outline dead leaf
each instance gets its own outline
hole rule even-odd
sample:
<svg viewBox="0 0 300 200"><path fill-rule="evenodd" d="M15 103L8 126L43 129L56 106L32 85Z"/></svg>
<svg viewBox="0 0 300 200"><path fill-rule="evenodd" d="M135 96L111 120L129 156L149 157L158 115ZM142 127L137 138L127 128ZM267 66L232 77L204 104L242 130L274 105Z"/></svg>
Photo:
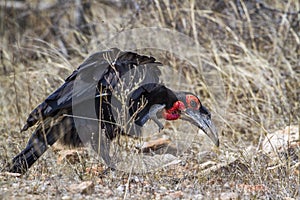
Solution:
<svg viewBox="0 0 300 200"><path fill-rule="evenodd" d="M241 184L237 187L244 189L245 191L252 192L256 192L261 191L263 192L268 190L267 187L261 184L257 185L256 185Z"/></svg>
<svg viewBox="0 0 300 200"><path fill-rule="evenodd" d="M82 149L68 149L66 150L62 150L58 152L59 154L57 161L58 164L60 164L65 160L66 160L72 164L78 163L80 160L80 155L84 155L85 153L86 152Z"/></svg>
<svg viewBox="0 0 300 200"><path fill-rule="evenodd" d="M86 173L98 176L99 175L105 170L103 167L104 166L96 165L98 166L87 167L86 169Z"/></svg>
<svg viewBox="0 0 300 200"><path fill-rule="evenodd" d="M140 147L140 152L144 153L148 153L152 151L155 151L161 148L167 147L171 142L171 140L167 138L161 138L147 142L144 143L142 147Z"/></svg>

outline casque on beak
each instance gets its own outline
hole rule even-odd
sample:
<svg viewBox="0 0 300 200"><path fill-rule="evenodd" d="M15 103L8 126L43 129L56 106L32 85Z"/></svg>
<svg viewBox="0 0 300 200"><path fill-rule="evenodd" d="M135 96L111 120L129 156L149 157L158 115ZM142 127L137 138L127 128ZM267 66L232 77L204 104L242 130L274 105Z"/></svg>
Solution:
<svg viewBox="0 0 300 200"><path fill-rule="evenodd" d="M205 111L207 111L207 112L203 113L198 110L189 109L189 108L182 112L182 119L188 121L198 127L202 130L203 130L206 135L210 138L217 147L219 147L219 140L217 130L211 119L209 112L208 113L207 109L202 106Z"/></svg>

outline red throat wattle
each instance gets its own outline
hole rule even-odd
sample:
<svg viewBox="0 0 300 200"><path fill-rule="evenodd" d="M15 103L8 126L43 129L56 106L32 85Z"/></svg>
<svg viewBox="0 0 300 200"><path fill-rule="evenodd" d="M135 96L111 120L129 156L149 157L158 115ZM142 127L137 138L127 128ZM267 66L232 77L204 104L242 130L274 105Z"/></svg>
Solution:
<svg viewBox="0 0 300 200"><path fill-rule="evenodd" d="M183 102L181 101L176 101L170 109L164 109L162 114L163 116L166 120L177 120L180 116L180 111L185 110L185 106Z"/></svg>

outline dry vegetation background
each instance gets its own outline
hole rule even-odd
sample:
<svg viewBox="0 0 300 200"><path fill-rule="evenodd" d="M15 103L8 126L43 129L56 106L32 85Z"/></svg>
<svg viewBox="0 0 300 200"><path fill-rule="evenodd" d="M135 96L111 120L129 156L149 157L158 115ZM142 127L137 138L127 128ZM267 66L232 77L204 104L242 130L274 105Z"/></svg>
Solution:
<svg viewBox="0 0 300 200"><path fill-rule="evenodd" d="M181 158L182 162L145 174L131 174L115 171L100 175L105 167L100 164L97 170L88 170L89 160L87 155L78 150L74 160L66 159L57 163L60 151L53 147L22 177L1 173L0 178L0 198L17 197L27 199L51 198L76 199L86 198L90 199L99 198L158 199L162 198L207 199L280 199L299 198L300 193L299 162L300 78L300 13L300 3L296 0L285 0L211 1L127 0L75 1L35 0L11 1L1 0L0 5L0 143L1 167L24 147L30 135L30 131L20 134L19 132L30 111L59 86L63 81L91 52L104 50L97 48L101 41L112 35L129 29L141 27L164 27L184 33L197 41L204 50L198 52L202 65L196 70L185 69L184 74L193 86L191 89L201 96L202 101L213 111L213 115L219 130L221 145L219 149L213 149L210 143L199 151L191 148ZM284 134L292 133L299 138L285 148L277 149L276 152L267 153L264 148L263 141L266 135L289 126ZM201 76L200 71L206 68L213 68L220 71L221 97L204 86L209 82ZM175 58L161 56L160 61L177 69L180 64ZM88 185L80 187L80 183Z"/></svg>

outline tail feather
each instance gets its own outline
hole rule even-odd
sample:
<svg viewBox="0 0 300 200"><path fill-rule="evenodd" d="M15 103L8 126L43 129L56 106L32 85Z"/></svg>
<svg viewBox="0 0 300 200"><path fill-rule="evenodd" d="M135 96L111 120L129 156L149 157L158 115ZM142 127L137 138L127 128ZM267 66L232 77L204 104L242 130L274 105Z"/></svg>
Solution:
<svg viewBox="0 0 300 200"><path fill-rule="evenodd" d="M18 173L24 174L35 162L47 149L48 148L46 144L42 141L38 141L39 144L28 144L25 149L16 156L13 158L11 167L9 168L9 172Z"/></svg>
<svg viewBox="0 0 300 200"><path fill-rule="evenodd" d="M65 133L72 134L74 123L73 119L68 117L64 117L53 125L47 128L43 127L44 125L40 124L32 135L25 149L16 156L13 159L8 170L9 172L18 173L24 174L38 159L48 148L50 146L54 144L58 140L63 137Z"/></svg>

